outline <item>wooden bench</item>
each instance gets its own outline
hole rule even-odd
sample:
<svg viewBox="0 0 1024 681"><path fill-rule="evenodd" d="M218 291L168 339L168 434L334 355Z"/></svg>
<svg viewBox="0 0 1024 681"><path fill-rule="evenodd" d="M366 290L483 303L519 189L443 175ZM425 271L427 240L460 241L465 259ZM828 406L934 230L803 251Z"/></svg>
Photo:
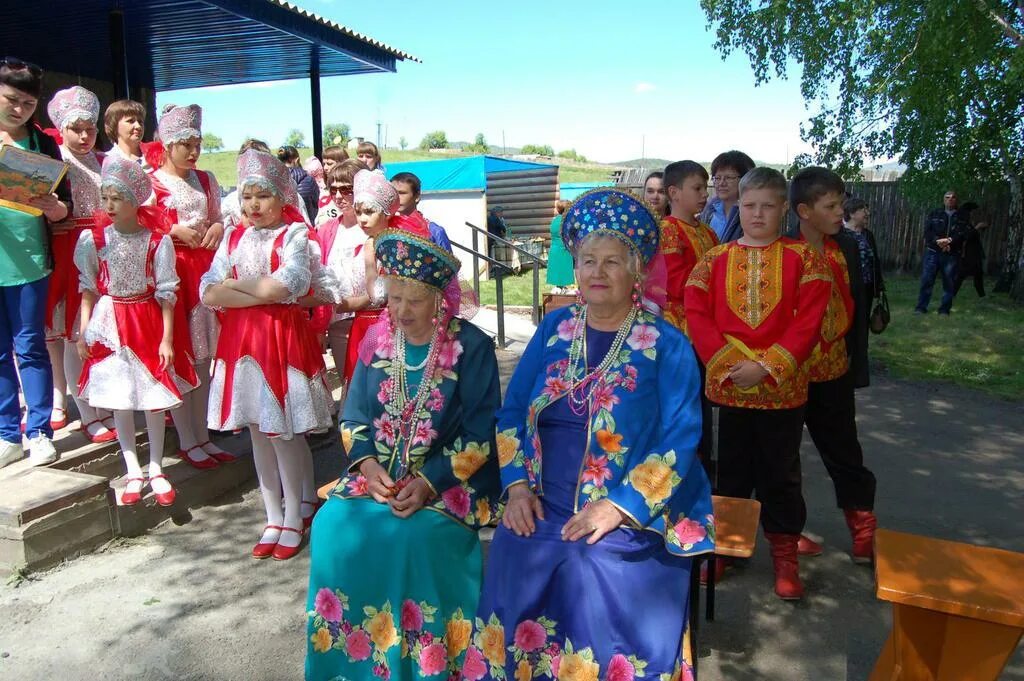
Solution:
<svg viewBox="0 0 1024 681"><path fill-rule="evenodd" d="M574 303L576 299L576 295L546 293L542 295L542 300L541 304L542 312L542 316L560 308L568 306Z"/></svg>
<svg viewBox="0 0 1024 681"><path fill-rule="evenodd" d="M990 681L998 678L1024 633L1024 554L879 529L875 538L877 598L893 603L893 625L869 681Z"/></svg>
<svg viewBox="0 0 1024 681"><path fill-rule="evenodd" d="M319 499L326 501L335 487L336 487L340 480L340 478L324 485L317 490L317 495Z"/></svg>
<svg viewBox="0 0 1024 681"><path fill-rule="evenodd" d="M715 551L713 555L697 556L691 567L690 595L691 599L689 617L694 679L698 672L698 645L700 598L700 585L699 576L701 563L717 556L748 558L753 555L759 525L761 504L755 500L712 495L712 500L715 519ZM705 617L709 621L714 621L715 586L714 567L709 564L707 584L707 596Z"/></svg>

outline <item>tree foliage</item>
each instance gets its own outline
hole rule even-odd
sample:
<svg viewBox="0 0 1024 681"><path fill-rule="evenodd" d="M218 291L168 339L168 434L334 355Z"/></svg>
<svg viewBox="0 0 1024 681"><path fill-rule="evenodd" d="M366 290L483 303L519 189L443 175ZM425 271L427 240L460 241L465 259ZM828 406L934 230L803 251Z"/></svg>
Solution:
<svg viewBox="0 0 1024 681"><path fill-rule="evenodd" d="M934 202L947 187L957 187L964 196L976 191L982 182L1008 182L1012 196L1008 255L1004 267L1004 283L1008 283L1024 265L1024 226L1021 219L1024 183L1024 0L701 0L701 5L717 37L716 48L724 55L741 50L749 58L757 84L786 76L792 63L799 63L801 94L818 109L801 128L802 139L814 145L814 154L797 160L801 165L813 162L831 166L848 178L856 177L866 161L895 157L908 168L903 182L910 197L918 202ZM1024 299L1024 275L1015 286L1015 298Z"/></svg>
<svg viewBox="0 0 1024 681"><path fill-rule="evenodd" d="M438 130L426 134L421 141L420 148L425 150L436 149L446 149L450 146L445 132Z"/></svg>
<svg viewBox="0 0 1024 681"><path fill-rule="evenodd" d="M224 147L224 143L221 137L215 134L209 133L203 133L202 142L203 149L210 152L214 152L222 150Z"/></svg>
<svg viewBox="0 0 1024 681"><path fill-rule="evenodd" d="M346 123L332 123L324 126L322 136L322 142L324 147L331 146L343 146L347 145L351 138L351 133L350 126Z"/></svg>
<svg viewBox="0 0 1024 681"><path fill-rule="evenodd" d="M557 157L571 160L583 163L587 162L588 159L583 155L578 153L575 149L567 149L569 150L558 151Z"/></svg>
<svg viewBox="0 0 1024 681"><path fill-rule="evenodd" d="M286 136L284 144L296 147L300 147L304 146L305 140L305 135L300 129L292 129Z"/></svg>
<svg viewBox="0 0 1024 681"><path fill-rule="evenodd" d="M552 157L556 154L550 145L542 145L526 144L521 148L521 153L526 154L534 154L544 156Z"/></svg>
<svg viewBox="0 0 1024 681"><path fill-rule="evenodd" d="M463 150L471 153L488 154L490 149L483 133L478 133L475 138L475 141L471 144L465 146Z"/></svg>
<svg viewBox="0 0 1024 681"><path fill-rule="evenodd" d="M408 142L406 138L402 136L399 141L399 145L401 150L405 150L408 146Z"/></svg>

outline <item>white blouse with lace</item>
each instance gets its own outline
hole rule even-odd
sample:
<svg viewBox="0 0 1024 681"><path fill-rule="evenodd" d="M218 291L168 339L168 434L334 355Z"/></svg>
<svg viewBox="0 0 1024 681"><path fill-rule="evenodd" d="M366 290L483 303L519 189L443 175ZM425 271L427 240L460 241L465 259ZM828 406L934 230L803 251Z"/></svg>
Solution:
<svg viewBox="0 0 1024 681"><path fill-rule="evenodd" d="M197 175L197 171L190 171L184 179L160 169L154 173L170 193L165 210L177 210L177 219L176 224L196 230L203 236L210 225L222 221L219 186L213 173L207 172L211 187L211 195L217 199L211 205Z"/></svg>

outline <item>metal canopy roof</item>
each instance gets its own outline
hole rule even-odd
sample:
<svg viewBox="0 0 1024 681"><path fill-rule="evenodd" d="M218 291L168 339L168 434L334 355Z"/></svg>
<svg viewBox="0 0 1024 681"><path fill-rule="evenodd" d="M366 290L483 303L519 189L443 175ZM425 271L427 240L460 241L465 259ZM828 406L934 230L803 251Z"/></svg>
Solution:
<svg viewBox="0 0 1024 681"><path fill-rule="evenodd" d="M124 18L127 78L133 87L150 87L159 91L276 80L307 78L318 60L320 77L387 71L394 72L398 60L420 61L415 57L281 0L61 0L45 3L48 11L42 12L38 3L24 2L10 3L0 24L0 41L7 53L38 64L45 69L109 82L115 70L111 54L111 12L120 11Z"/></svg>

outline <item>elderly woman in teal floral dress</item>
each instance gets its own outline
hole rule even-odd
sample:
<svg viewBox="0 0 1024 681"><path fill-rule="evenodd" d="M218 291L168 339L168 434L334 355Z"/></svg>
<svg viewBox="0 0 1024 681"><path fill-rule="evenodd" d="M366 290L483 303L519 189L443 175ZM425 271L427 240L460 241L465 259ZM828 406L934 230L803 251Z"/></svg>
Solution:
<svg viewBox="0 0 1024 681"><path fill-rule="evenodd" d="M692 659L686 628L692 556L713 551L713 522L709 483L695 454L701 431L700 378L692 349L683 334L644 307L645 291L658 289L649 276L658 248L658 221L639 200L618 190L604 189L584 194L566 212L561 236L575 257L577 282L584 302L546 315L515 371L498 417L498 454L507 505L492 544L471 647L463 664L463 679L598 681L631 681L638 676L657 681L690 678Z"/></svg>
<svg viewBox="0 0 1024 681"><path fill-rule="evenodd" d="M389 229L377 238L375 251L388 282L388 311L364 339L339 429L352 465L316 516L312 525L306 679L446 679L460 668L471 639L472 620L481 588L482 558L477 531L498 517L499 476L494 452L495 414L501 400L493 340L458 316L458 261L447 251L411 233Z"/></svg>

